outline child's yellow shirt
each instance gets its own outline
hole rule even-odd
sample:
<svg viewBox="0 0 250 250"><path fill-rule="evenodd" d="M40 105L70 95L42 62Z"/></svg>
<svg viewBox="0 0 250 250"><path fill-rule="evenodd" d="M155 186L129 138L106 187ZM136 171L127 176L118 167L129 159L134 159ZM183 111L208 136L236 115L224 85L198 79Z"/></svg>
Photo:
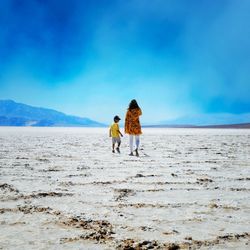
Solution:
<svg viewBox="0 0 250 250"><path fill-rule="evenodd" d="M120 137L119 134L118 130L119 132L119 127L118 123L113 123L110 128L111 132L111 136L114 137Z"/></svg>

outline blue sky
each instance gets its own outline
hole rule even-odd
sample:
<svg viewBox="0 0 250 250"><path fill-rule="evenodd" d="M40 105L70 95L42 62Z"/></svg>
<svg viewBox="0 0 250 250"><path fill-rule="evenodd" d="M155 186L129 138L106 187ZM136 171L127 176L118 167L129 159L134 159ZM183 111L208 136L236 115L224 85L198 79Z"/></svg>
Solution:
<svg viewBox="0 0 250 250"><path fill-rule="evenodd" d="M124 117L129 101L135 97L143 110L142 122L153 123L199 114L232 114L239 115L250 112L250 78L249 74L250 62L250 0L222 0L218 1L202 0L112 0L0 0L0 99L10 99L32 105L56 109L65 113L87 117L103 122L109 122L116 113Z"/></svg>

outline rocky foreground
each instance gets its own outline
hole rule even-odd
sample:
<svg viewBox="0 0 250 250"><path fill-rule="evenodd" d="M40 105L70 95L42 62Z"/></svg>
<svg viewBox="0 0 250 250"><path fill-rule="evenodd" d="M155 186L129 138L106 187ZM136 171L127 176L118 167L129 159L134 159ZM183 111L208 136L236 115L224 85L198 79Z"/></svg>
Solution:
<svg viewBox="0 0 250 250"><path fill-rule="evenodd" d="M250 130L196 129L144 129L139 157L128 156L128 138L123 138L121 154L112 154L107 129L43 128L0 128L0 222L1 226L0 241L0 249L150 249L250 249Z"/></svg>

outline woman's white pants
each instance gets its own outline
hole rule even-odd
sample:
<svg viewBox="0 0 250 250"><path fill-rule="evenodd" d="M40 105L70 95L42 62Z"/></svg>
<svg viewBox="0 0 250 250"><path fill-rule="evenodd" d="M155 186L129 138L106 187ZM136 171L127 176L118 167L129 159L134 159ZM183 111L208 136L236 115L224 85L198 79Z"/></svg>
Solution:
<svg viewBox="0 0 250 250"><path fill-rule="evenodd" d="M140 141L140 139L139 135L129 135L129 139L130 151L133 152L134 148L133 142L135 137L135 141L136 149L140 148L139 147Z"/></svg>

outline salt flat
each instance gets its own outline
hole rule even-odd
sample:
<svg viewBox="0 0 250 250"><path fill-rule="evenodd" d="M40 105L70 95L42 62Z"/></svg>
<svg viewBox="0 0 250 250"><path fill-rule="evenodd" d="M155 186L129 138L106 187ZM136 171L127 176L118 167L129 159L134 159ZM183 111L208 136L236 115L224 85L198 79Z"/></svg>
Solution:
<svg viewBox="0 0 250 250"><path fill-rule="evenodd" d="M111 140L108 136L108 129L86 128L34 128L0 127L0 136L0 249L179 249L250 249L250 130L226 129L144 129L141 141L140 157L129 157L128 136L122 137L121 154L111 153Z"/></svg>

